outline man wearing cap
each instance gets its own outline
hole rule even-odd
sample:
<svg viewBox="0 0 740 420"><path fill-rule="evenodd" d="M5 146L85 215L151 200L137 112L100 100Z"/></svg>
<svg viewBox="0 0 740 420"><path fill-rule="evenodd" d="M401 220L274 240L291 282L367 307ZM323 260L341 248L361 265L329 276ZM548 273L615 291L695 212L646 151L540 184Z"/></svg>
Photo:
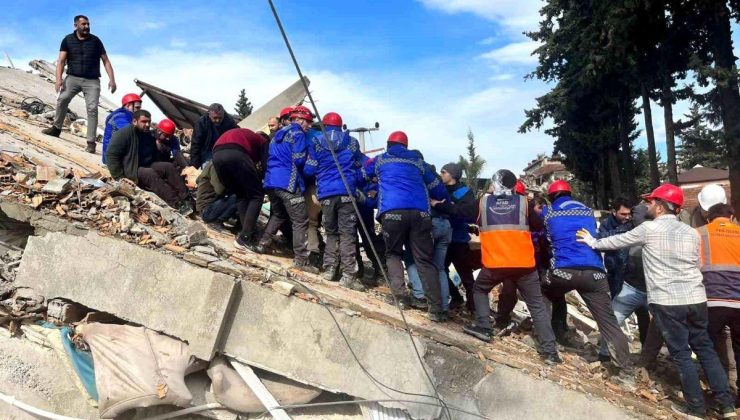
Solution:
<svg viewBox="0 0 740 420"><path fill-rule="evenodd" d="M684 201L683 191L679 187L669 184L664 184L642 197L648 202L648 216L652 219L626 233L596 240L589 231L582 229L577 232L578 241L586 244L595 250L612 250L635 246L642 246L649 307L662 333L680 377L684 396L687 406L673 408L684 415L704 418L706 410L704 396L696 367L691 355L696 354L703 368L722 418L735 417L734 400L730 392L727 375L715 351L708 332L707 296L702 282L703 276L699 269L701 238L697 231L679 221L677 215Z"/></svg>
<svg viewBox="0 0 740 420"><path fill-rule="evenodd" d="M134 93L130 93L123 96L122 101L122 105L119 109L114 110L106 117L105 124L105 129L102 144L102 160L103 164L107 164L107 150L111 139L114 133L121 129L131 125L133 120L133 113L142 108L142 100L140 96Z"/></svg>
<svg viewBox="0 0 740 420"><path fill-rule="evenodd" d="M491 311L488 295L497 284L505 282L514 283L528 307L540 345L539 352L547 364L556 364L562 362L558 354L555 336L549 321L549 316L542 293L536 268L535 253L530 231L539 231L542 226L542 221L537 215L529 213L527 198L513 193L517 178L511 171L503 169L496 172L492 178L493 193L480 199L478 224L480 228L482 262L483 268L475 281L474 292L476 315L476 323L464 327L464 332L485 341L492 340Z"/></svg>
<svg viewBox="0 0 740 420"><path fill-rule="evenodd" d="M157 125L156 130L152 133L155 137L159 156L158 161L172 162L180 172L189 165L181 149L179 139L175 134L176 130L176 125L171 119L162 119Z"/></svg>
<svg viewBox="0 0 740 420"><path fill-rule="evenodd" d="M446 197L446 191L419 151L408 149L408 137L403 131L397 131L389 134L386 151L371 162L366 169L367 174L378 179L379 184L378 199L378 218L381 222L386 248L386 257L391 290L402 309L411 308L411 299L406 290L402 261L404 247L408 247L418 268L424 292L429 306L428 313L429 319L436 322L447 321L448 313L442 309L438 272L434 262L434 249L429 198L443 201Z"/></svg>
<svg viewBox="0 0 740 420"><path fill-rule="evenodd" d="M435 210L448 215L452 230L452 236L447 250L447 254L444 266L448 267L453 264L461 280L466 292L466 307L471 313L475 312L473 293L474 278L473 272L480 267L480 258L473 255L469 247L470 237L468 229L469 224L475 223L478 213L478 203L472 191L465 184L459 183L462 176L462 169L459 164L450 162L441 168L440 177L445 186L450 199L442 201L432 200L432 204ZM451 298L450 309L455 309L463 303L463 299L457 287L450 282L449 287Z"/></svg>
<svg viewBox="0 0 740 420"><path fill-rule="evenodd" d="M207 113L199 118L194 127L190 152L190 164L196 168L200 169L204 164L212 159L212 150L219 137L228 130L239 127L230 115L226 113L222 105L218 103L214 103L209 106Z"/></svg>

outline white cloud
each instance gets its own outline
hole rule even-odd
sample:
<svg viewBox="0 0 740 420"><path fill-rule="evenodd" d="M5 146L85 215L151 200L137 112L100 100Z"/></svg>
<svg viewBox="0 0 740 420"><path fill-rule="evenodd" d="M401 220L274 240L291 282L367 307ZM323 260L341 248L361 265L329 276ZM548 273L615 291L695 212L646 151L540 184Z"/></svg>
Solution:
<svg viewBox="0 0 740 420"><path fill-rule="evenodd" d="M516 42L480 55L479 57L490 61L496 64L509 64L532 65L537 63L537 57L532 55L532 53L539 45L539 43L532 41L524 41L522 42Z"/></svg>
<svg viewBox="0 0 740 420"><path fill-rule="evenodd" d="M516 32L536 30L539 20L539 10L544 4L538 0L418 0L427 7L452 14L461 13L471 13L492 21L498 22L508 29Z"/></svg>
<svg viewBox="0 0 740 420"><path fill-rule="evenodd" d="M483 46L490 45L494 43L495 39L494 37L488 37L478 42L477 44Z"/></svg>
<svg viewBox="0 0 740 420"><path fill-rule="evenodd" d="M167 25L162 21L146 21L144 22L139 23L138 27L139 29L148 30L155 30L163 28Z"/></svg>

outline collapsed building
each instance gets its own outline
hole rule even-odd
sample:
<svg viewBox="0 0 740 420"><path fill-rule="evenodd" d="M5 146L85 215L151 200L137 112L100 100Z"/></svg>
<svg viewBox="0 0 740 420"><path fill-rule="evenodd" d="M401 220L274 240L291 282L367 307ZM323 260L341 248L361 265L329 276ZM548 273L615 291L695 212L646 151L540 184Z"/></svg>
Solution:
<svg viewBox="0 0 740 420"><path fill-rule="evenodd" d="M290 270L290 259L238 251L232 245L233 238L178 214L154 195L110 179L98 156L84 152L85 141L70 123L58 139L41 134L54 103L53 86L39 74L0 67L0 326L0 398L7 402L75 418L167 418L172 415L195 415L221 419L242 417L315 418L513 419L518 418L670 418L670 402L680 388L670 374L658 375L642 370L634 382L622 382L596 361L597 330L579 299L569 296L570 321L575 324L580 348L563 351L565 363L551 368L540 361L524 307L515 314L523 322L515 332L486 344L462 334L463 316L454 316L450 323L433 324L419 311L407 311L404 318L381 298L390 291L382 286L365 293L351 291L312 275ZM274 407L322 402L322 407L282 409ZM18 417L17 408L3 404L0 413ZM148 85L152 94L172 99L173 94ZM246 125L257 130L267 121L252 120ZM31 96L36 108L25 106ZM275 114L258 110L256 116ZM657 372L667 372L663 362ZM181 412L195 407L198 413Z"/></svg>

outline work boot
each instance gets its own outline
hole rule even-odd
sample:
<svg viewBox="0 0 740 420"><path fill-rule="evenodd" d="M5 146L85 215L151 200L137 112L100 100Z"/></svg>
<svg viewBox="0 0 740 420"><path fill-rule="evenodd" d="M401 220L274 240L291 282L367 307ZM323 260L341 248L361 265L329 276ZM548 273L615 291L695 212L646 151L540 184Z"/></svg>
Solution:
<svg viewBox="0 0 740 420"><path fill-rule="evenodd" d="M434 322L445 322L449 320L449 315L448 311L435 312L429 311L428 314L428 319Z"/></svg>
<svg viewBox="0 0 740 420"><path fill-rule="evenodd" d="M540 356L543 360L545 364L550 365L556 365L562 363L563 361L557 352L555 353L544 354Z"/></svg>
<svg viewBox="0 0 740 420"><path fill-rule="evenodd" d="M341 285L349 289L363 292L367 290L365 288L362 284L356 276L356 275L344 273L341 277L340 281L340 285Z"/></svg>
<svg viewBox="0 0 740 420"><path fill-rule="evenodd" d="M422 310L427 310L429 306L426 297L418 298L414 296L411 296L410 303L412 308Z"/></svg>
<svg viewBox="0 0 740 420"><path fill-rule="evenodd" d="M92 154L95 154L96 150L96 144L94 143L88 143L86 147L85 151Z"/></svg>
<svg viewBox="0 0 740 420"><path fill-rule="evenodd" d="M59 137L62 130L52 125L48 128L43 130L42 131L43 134L55 137Z"/></svg>
<svg viewBox="0 0 740 420"><path fill-rule="evenodd" d="M411 298L407 295L403 295L398 297L397 295L398 305L402 310L406 310L412 308L411 303ZM388 294L390 295L386 295L385 300L389 305L395 306L396 304L392 294Z"/></svg>
<svg viewBox="0 0 740 420"><path fill-rule="evenodd" d="M494 326L493 330L495 336L502 337L509 335L519 327L519 325L515 320L511 320L506 323L501 323L497 322Z"/></svg>
<svg viewBox="0 0 740 420"><path fill-rule="evenodd" d="M328 281L334 282L338 280L336 279L338 268L337 266L328 266L330 267L325 267L325 271L321 274L322 279Z"/></svg>
<svg viewBox="0 0 740 420"><path fill-rule="evenodd" d="M322 259L323 259L320 253L316 252L310 252L308 258L308 263L312 266L316 268L318 271L322 266Z"/></svg>
<svg viewBox="0 0 740 420"><path fill-rule="evenodd" d="M301 260L295 259L293 268L294 268L301 271L312 274L319 274L319 269L309 264L310 263L306 260Z"/></svg>
<svg viewBox="0 0 740 420"><path fill-rule="evenodd" d="M730 407L720 408L719 406L715 406L710 409L710 413L716 417L722 419L732 418L736 418L737 416L736 412L734 407Z"/></svg>
<svg viewBox="0 0 740 420"><path fill-rule="evenodd" d="M487 328L480 327L475 324L470 324L463 327L463 331L467 334L475 337L485 342L489 342L493 339L492 330Z"/></svg>
<svg viewBox="0 0 740 420"><path fill-rule="evenodd" d="M236 237L233 243L236 248L242 251L249 251L256 252L254 243L240 234L236 236Z"/></svg>

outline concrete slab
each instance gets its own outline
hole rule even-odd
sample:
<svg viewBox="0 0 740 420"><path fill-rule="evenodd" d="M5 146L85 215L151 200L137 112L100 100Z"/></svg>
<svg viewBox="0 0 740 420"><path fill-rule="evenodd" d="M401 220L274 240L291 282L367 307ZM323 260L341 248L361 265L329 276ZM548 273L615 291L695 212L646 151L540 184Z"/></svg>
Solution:
<svg viewBox="0 0 740 420"><path fill-rule="evenodd" d="M216 350L235 288L233 277L199 268L167 255L118 240L103 237L91 232L83 237L60 233L49 233L42 237L30 237L18 271L17 285L29 287L48 298L61 297L148 327L189 342L192 354L208 361Z"/></svg>

